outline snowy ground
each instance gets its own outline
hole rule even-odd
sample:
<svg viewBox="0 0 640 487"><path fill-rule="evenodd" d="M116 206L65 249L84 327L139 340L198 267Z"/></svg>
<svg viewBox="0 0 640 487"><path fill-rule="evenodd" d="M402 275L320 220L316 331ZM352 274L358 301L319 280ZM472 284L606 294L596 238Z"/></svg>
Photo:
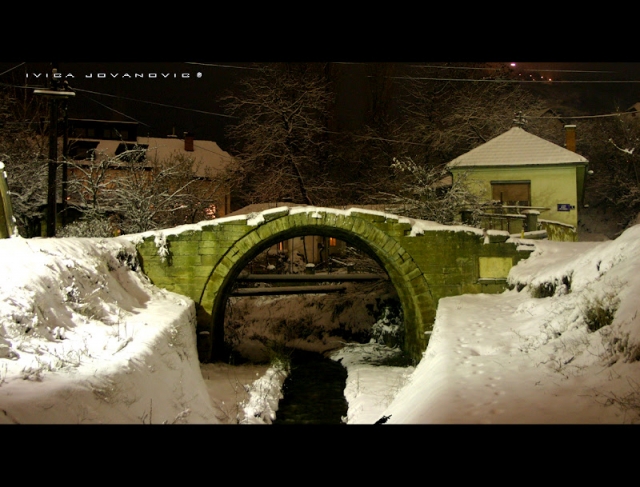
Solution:
<svg viewBox="0 0 640 487"><path fill-rule="evenodd" d="M638 423L640 406L640 302L640 226L634 226L614 241L584 243L536 242L535 254L511 270L510 280L516 289L500 295L466 295L440 300L434 331L423 360L414 368L373 366L371 358L387 352L374 344L347 347L333 357L347 367L349 375L345 394L349 402L348 423L372 423L387 415L389 423ZM229 371L220 365L199 365L195 345L193 303L187 298L155 288L136 270L133 245L126 239L10 239L0 241L0 423L214 423L243 422L268 423L276 412L284 371L272 368ZM585 321L604 321L609 313L614 321L591 333Z"/></svg>
<svg viewBox="0 0 640 487"><path fill-rule="evenodd" d="M215 413L200 372L192 323L196 320L193 303L187 298L155 288L139 273L131 270L135 248L125 240L71 239L31 239L13 238L0 241L0 303L0 423L189 423L216 422Z"/></svg>
<svg viewBox="0 0 640 487"><path fill-rule="evenodd" d="M638 423L640 410L640 320L638 316L640 289L640 226L634 226L614 241L599 243L566 243L543 241L536 243L537 249L531 257L512 269L509 278L517 289L498 295L469 295L440 300L434 331L428 349L407 384L382 415L390 416L389 423ZM612 323L592 332L584 324L592 317L606 318L607 310L614 315ZM553 296L537 298L531 296L545 288L548 292L555 287Z"/></svg>

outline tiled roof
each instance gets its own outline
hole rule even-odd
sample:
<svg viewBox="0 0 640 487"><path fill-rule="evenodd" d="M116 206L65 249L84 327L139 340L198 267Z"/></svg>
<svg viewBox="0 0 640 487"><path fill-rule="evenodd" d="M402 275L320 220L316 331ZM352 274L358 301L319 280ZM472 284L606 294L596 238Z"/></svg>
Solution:
<svg viewBox="0 0 640 487"><path fill-rule="evenodd" d="M527 132L518 126L513 128L449 162L447 167L504 166L511 166L584 163L588 162L586 158L566 149Z"/></svg>
<svg viewBox="0 0 640 487"><path fill-rule="evenodd" d="M194 159L193 172L197 177L210 177L221 171L233 161L230 154L220 148L215 141L199 140L195 139L193 143L194 151L185 151L185 140L177 138L164 138L142 137L138 136L137 144L148 146L146 157L148 164L152 160L163 160L175 155L181 154ZM115 156L117 148L123 142L116 140L90 139L83 140L94 140L99 143L96 148L97 153L109 157ZM128 146L134 142L127 142Z"/></svg>

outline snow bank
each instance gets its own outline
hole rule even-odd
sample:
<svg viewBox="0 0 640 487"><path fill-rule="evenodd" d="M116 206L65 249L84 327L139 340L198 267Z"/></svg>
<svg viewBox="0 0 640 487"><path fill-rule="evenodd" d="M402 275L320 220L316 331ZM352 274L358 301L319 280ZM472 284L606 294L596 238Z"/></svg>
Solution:
<svg viewBox="0 0 640 487"><path fill-rule="evenodd" d="M534 253L511 270L508 281L516 288L499 295L464 295L440 300L433 333L424 356L406 385L383 413L391 423L631 423L640 422L640 320L638 316L640 289L640 225L625 231L616 241L600 243L583 243L536 241Z"/></svg>
<svg viewBox="0 0 640 487"><path fill-rule="evenodd" d="M135 247L125 239L13 239L0 240L0 274L6 278L0 283L0 403L0 423L217 423L199 367L194 330L195 304L188 298L156 288L138 271Z"/></svg>
<svg viewBox="0 0 640 487"><path fill-rule="evenodd" d="M249 399L242 404L244 415L243 424L271 424L276 418L276 411L278 410L279 400L283 398L282 387L286 378L289 374L289 369L287 365L280 363L276 363L268 369L264 375L255 381L248 387Z"/></svg>

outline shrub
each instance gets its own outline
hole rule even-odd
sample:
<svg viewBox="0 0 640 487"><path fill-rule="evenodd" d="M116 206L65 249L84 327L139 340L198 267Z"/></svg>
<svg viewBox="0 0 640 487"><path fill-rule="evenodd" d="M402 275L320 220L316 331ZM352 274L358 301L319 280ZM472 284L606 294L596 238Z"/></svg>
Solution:
<svg viewBox="0 0 640 487"><path fill-rule="evenodd" d="M615 291L606 292L603 296L598 296L584 303L582 309L583 318L590 332L596 331L612 323L620 301Z"/></svg>
<svg viewBox="0 0 640 487"><path fill-rule="evenodd" d="M555 284L550 282L545 282L531 288L531 296L534 298L541 298L550 297L554 295L556 288Z"/></svg>
<svg viewBox="0 0 640 487"><path fill-rule="evenodd" d="M114 228L110 221L106 218L97 216L93 218L80 219L63 227L57 234L58 237L95 237L104 238L112 237L116 234Z"/></svg>

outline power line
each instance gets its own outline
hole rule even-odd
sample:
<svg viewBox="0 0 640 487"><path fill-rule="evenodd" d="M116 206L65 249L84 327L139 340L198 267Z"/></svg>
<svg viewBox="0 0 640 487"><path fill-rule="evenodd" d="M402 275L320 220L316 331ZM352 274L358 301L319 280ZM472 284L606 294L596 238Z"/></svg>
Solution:
<svg viewBox="0 0 640 487"><path fill-rule="evenodd" d="M518 71L546 72L556 72L579 73L618 73L618 71L594 70L574 70L552 69L535 69L521 68L517 68Z"/></svg>
<svg viewBox="0 0 640 487"><path fill-rule="evenodd" d="M474 70L483 70L488 71L494 68L488 67L476 67L454 66L432 65L410 65L410 67L417 68L443 69Z"/></svg>
<svg viewBox="0 0 640 487"><path fill-rule="evenodd" d="M611 117L625 115L633 115L637 112L618 112L614 113L595 115L570 116L555 116L551 117L537 116L525 116L525 118L534 119L581 119L596 118Z"/></svg>
<svg viewBox="0 0 640 487"><path fill-rule="evenodd" d="M261 69L259 68L251 67L239 66L225 65L221 64L207 63L191 62L187 62L184 64L189 64L196 65L212 67L229 68L238 69L259 70Z"/></svg>
<svg viewBox="0 0 640 487"><path fill-rule="evenodd" d="M138 120L133 117L126 114L106 105L92 98L85 95L83 95L85 98L110 110L127 118L147 127L152 128L154 128L153 127L145 123Z"/></svg>
<svg viewBox="0 0 640 487"><path fill-rule="evenodd" d="M198 113L236 119L237 117L225 114L194 109L172 105L144 100L137 99L121 96L104 93L83 89L77 88L73 88L74 91L84 92L98 95L127 100L142 103L176 109Z"/></svg>
<svg viewBox="0 0 640 487"><path fill-rule="evenodd" d="M617 71L593 70L581 70L559 69L546 69L516 68L517 71L546 72L555 72L578 73L617 73ZM424 65L410 65L410 67L419 68L446 69L471 70L483 70L488 71L496 68L490 66L488 67L475 67L453 66Z"/></svg>
<svg viewBox="0 0 640 487"><path fill-rule="evenodd" d="M5 71L1 73L0 74L1 77L3 75L26 64L26 62L23 62Z"/></svg>
<svg viewBox="0 0 640 487"><path fill-rule="evenodd" d="M532 83L557 84L561 83L564 84L611 83L640 83L640 80L544 80L540 81L530 80L494 79L476 79L454 78L422 77L398 76L388 76L389 79L410 80L444 81L457 82L485 82L508 83ZM375 76L367 76L371 78Z"/></svg>
<svg viewBox="0 0 640 487"><path fill-rule="evenodd" d="M414 145L424 146L428 144L400 140L383 138L382 137L362 136L354 134L335 132L336 131L323 130L323 132L338 135L348 135L353 137L362 139L367 140L377 140L389 142Z"/></svg>

